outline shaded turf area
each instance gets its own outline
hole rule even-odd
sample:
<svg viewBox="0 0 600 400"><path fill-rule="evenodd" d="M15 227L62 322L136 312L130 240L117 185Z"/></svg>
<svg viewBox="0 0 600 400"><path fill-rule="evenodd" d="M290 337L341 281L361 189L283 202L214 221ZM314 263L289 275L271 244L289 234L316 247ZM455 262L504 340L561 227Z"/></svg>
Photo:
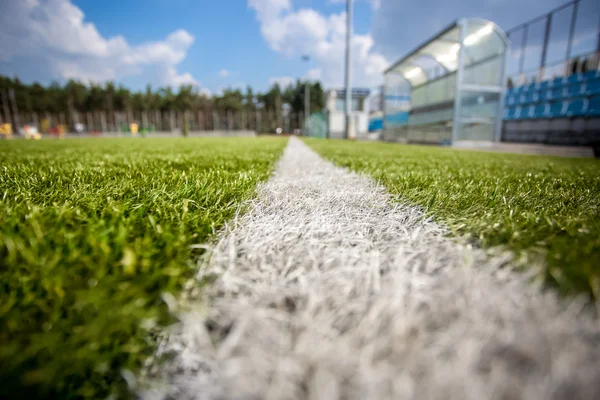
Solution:
<svg viewBox="0 0 600 400"><path fill-rule="evenodd" d="M600 299L600 160L576 159L467 151L442 148L381 143L363 143L310 139L305 142L322 155L338 165L371 175L384 185L402 201L421 206L426 212L445 224L457 235L468 235L484 247L503 245L523 256L528 262L545 257L543 276L564 293L588 293Z"/></svg>
<svg viewBox="0 0 600 400"><path fill-rule="evenodd" d="M258 182L268 177L286 142L278 139L229 138L166 139L97 139L35 142L17 141L0 142L0 325L0 397L102 398L111 393L126 394L123 377L135 370L154 348L148 332L169 321L166 302L195 271L194 254L189 245L206 242L233 214L242 201L252 195Z"/></svg>

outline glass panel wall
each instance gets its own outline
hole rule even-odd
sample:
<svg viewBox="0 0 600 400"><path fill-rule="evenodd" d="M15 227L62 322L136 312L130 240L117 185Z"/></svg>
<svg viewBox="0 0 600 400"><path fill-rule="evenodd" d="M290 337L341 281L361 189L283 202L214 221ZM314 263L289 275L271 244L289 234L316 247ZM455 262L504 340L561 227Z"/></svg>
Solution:
<svg viewBox="0 0 600 400"><path fill-rule="evenodd" d="M451 101L454 97L456 84L455 81L455 73L451 73L442 77L415 88L412 91L412 108L416 109L423 106Z"/></svg>
<svg viewBox="0 0 600 400"><path fill-rule="evenodd" d="M385 104L384 131L395 130L402 133L395 134L410 141L448 143L454 140L495 140L500 127L501 109L505 69L505 60L508 43L504 34L497 26L488 21L477 19L467 19L459 21L436 36L430 41L395 64L385 74L385 88L386 96L398 92L397 76L408 86L409 110L408 119L399 123L390 118L399 111ZM428 71L427 66L431 66L434 72Z"/></svg>
<svg viewBox="0 0 600 400"><path fill-rule="evenodd" d="M463 54L463 64L462 79L458 84L459 90L457 102L458 110L455 110L456 123L455 140L479 141L493 141L496 137L496 130L500 128L498 122L501 117L501 100L503 91L506 45L504 39L494 28L492 24L486 21L467 20L466 24Z"/></svg>
<svg viewBox="0 0 600 400"><path fill-rule="evenodd" d="M502 118L498 114L500 99L500 93L470 92L461 92L460 97L460 126L458 130L457 140L466 140L470 141L477 140L493 140L494 134L497 118Z"/></svg>

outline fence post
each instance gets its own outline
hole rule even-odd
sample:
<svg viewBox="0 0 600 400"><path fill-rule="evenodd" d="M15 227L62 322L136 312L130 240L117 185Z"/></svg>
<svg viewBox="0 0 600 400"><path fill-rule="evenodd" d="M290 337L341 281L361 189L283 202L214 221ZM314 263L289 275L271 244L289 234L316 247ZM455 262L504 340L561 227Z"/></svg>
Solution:
<svg viewBox="0 0 600 400"><path fill-rule="evenodd" d="M256 130L257 134L260 134L262 132L261 128L261 116L260 111L257 110L256 113Z"/></svg>
<svg viewBox="0 0 600 400"><path fill-rule="evenodd" d="M573 5L569 32L567 48L566 57L566 59L567 63L571 56L572 44L574 36L575 31L576 19L577 19L578 7L579 1L576 1ZM599 38L599 44L600 42L600 36Z"/></svg>
<svg viewBox="0 0 600 400"><path fill-rule="evenodd" d="M59 121L59 124L64 125L65 125L66 121L65 114L61 112L61 114L60 112L58 117Z"/></svg>
<svg viewBox="0 0 600 400"><path fill-rule="evenodd" d="M144 110L142 112L142 122L143 130L144 128L147 132L149 123L147 112L148 111Z"/></svg>
<svg viewBox="0 0 600 400"><path fill-rule="evenodd" d="M545 69L547 54L552 23L552 18L553 14L548 14L546 19L546 23L544 35L544 39L542 51L541 62L541 67L539 71L538 81L544 80Z"/></svg>
<svg viewBox="0 0 600 400"><path fill-rule="evenodd" d="M9 95L12 106L14 124L13 131L17 133L20 125L21 124L20 119L19 112L13 88L9 89Z"/></svg>
<svg viewBox="0 0 600 400"><path fill-rule="evenodd" d="M120 136L121 132L121 113L119 112L113 112L113 118L115 125L115 130Z"/></svg>
<svg viewBox="0 0 600 400"><path fill-rule="evenodd" d="M44 113L45 117L46 121L47 121L48 133L50 132L50 128L52 127L52 116L47 112Z"/></svg>
<svg viewBox="0 0 600 400"><path fill-rule="evenodd" d="M93 122L93 117L91 112L87 112L86 115L86 119L87 129L89 133L92 133L94 129Z"/></svg>
<svg viewBox="0 0 600 400"><path fill-rule="evenodd" d="M525 53L524 49L525 49L527 45L528 35L528 25L525 25L523 29L523 33L520 52L519 63L519 71L518 69L519 78L520 80L520 75L522 75L524 69Z"/></svg>
<svg viewBox="0 0 600 400"><path fill-rule="evenodd" d="M284 125L285 133L290 133L290 115L288 114L286 114L284 118Z"/></svg>
<svg viewBox="0 0 600 400"><path fill-rule="evenodd" d="M107 131L107 130L106 111L100 111L99 114L100 114L100 118L101 130L102 133L106 133Z"/></svg>
<svg viewBox="0 0 600 400"><path fill-rule="evenodd" d="M267 133L269 133L272 131L273 125L273 114L272 110L268 110L267 113L267 117L268 121L267 126Z"/></svg>
<svg viewBox="0 0 600 400"><path fill-rule="evenodd" d="M13 131L14 129L14 124L12 124L12 120L9 108L8 101L8 97L6 92L2 91L1 93L2 97L2 102L5 120L5 122L13 125Z"/></svg>

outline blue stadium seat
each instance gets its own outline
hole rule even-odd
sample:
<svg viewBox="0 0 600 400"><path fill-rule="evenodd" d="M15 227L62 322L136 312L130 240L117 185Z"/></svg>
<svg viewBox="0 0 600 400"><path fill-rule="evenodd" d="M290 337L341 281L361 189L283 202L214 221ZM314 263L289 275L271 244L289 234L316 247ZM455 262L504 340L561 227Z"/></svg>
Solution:
<svg viewBox="0 0 600 400"><path fill-rule="evenodd" d="M600 79L600 70L594 70L590 71L584 72L582 76L584 81L589 81L597 79Z"/></svg>
<svg viewBox="0 0 600 400"><path fill-rule="evenodd" d="M528 119L532 118L533 114L533 110L534 106L532 105L525 105L520 108L520 112L518 115L518 119Z"/></svg>
<svg viewBox="0 0 600 400"><path fill-rule="evenodd" d="M584 89L586 85L585 83L579 82L577 83L573 83L567 86L567 96L570 97L576 97L584 93Z"/></svg>
<svg viewBox="0 0 600 400"><path fill-rule="evenodd" d="M547 90L550 86L550 82L546 80L547 81L542 81L538 86L538 91L542 92Z"/></svg>
<svg viewBox="0 0 600 400"><path fill-rule="evenodd" d="M523 92L526 94L528 94L537 90L537 86L538 86L537 82L531 82L531 83L523 85Z"/></svg>
<svg viewBox="0 0 600 400"><path fill-rule="evenodd" d="M555 86L557 87L553 87L551 91L551 95L549 98L549 99L554 100L559 100L565 97L564 88L563 86Z"/></svg>
<svg viewBox="0 0 600 400"><path fill-rule="evenodd" d="M515 106L517 107L513 107L514 112L515 113L511 115L513 120L520 119L521 117L522 107L520 106Z"/></svg>
<svg viewBox="0 0 600 400"><path fill-rule="evenodd" d="M513 96L515 93L515 89L517 88L513 87L512 88L508 88L506 93L507 97L509 96Z"/></svg>
<svg viewBox="0 0 600 400"><path fill-rule="evenodd" d="M589 96L590 95L600 94L600 79L594 79L596 80L589 81L587 82L585 87L584 94Z"/></svg>
<svg viewBox="0 0 600 400"><path fill-rule="evenodd" d="M541 89L539 93L539 99L542 101L547 101L552 100L552 89L550 88L544 88L546 89Z"/></svg>
<svg viewBox="0 0 600 400"><path fill-rule="evenodd" d="M548 103L541 103L534 106L533 117L535 119L547 118L548 117L549 105Z"/></svg>
<svg viewBox="0 0 600 400"><path fill-rule="evenodd" d="M590 99L586 113L589 116L600 116L600 96L595 96Z"/></svg>
<svg viewBox="0 0 600 400"><path fill-rule="evenodd" d="M578 73L574 73L567 77L566 82L568 84L579 82L583 80L582 75L583 74Z"/></svg>
<svg viewBox="0 0 600 400"><path fill-rule="evenodd" d="M566 112L566 116L572 117L575 116L585 116L588 106L588 100L584 98L579 98L577 99L571 100L568 104Z"/></svg>
<svg viewBox="0 0 600 400"><path fill-rule="evenodd" d="M562 117L566 115L566 106L565 102L561 101L557 102L555 102L550 104L549 114L550 118L553 118Z"/></svg>
<svg viewBox="0 0 600 400"><path fill-rule="evenodd" d="M554 78L551 82L551 86L554 88L562 86L565 82L565 79L562 77L556 77L558 78Z"/></svg>
<svg viewBox="0 0 600 400"><path fill-rule="evenodd" d="M515 95L511 94L508 94L505 99L505 104L508 105L512 105L516 104L515 99Z"/></svg>
<svg viewBox="0 0 600 400"><path fill-rule="evenodd" d="M515 106L515 111L513 115L513 119L520 119L521 112L522 108L521 106L517 106L516 108Z"/></svg>
<svg viewBox="0 0 600 400"><path fill-rule="evenodd" d="M531 91L526 92L524 96L524 100L523 102L524 104L528 104L536 102L539 99L538 92L534 90L529 90Z"/></svg>
<svg viewBox="0 0 600 400"><path fill-rule="evenodd" d="M519 95L523 93L524 93L525 89L525 85L521 85L521 86L516 87L514 93L515 95Z"/></svg>
<svg viewBox="0 0 600 400"><path fill-rule="evenodd" d="M516 115L517 109L516 105L511 107L506 107L504 113L504 119L507 120L514 120Z"/></svg>

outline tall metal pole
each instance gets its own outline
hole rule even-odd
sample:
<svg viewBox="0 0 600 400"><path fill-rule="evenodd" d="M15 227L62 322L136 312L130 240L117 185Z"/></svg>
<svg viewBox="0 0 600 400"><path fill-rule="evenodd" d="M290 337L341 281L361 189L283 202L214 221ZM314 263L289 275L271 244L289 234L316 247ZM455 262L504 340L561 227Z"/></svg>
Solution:
<svg viewBox="0 0 600 400"><path fill-rule="evenodd" d="M309 83L308 79L305 79L304 86L305 86L304 97L304 121L306 122L310 115L310 90ZM309 136L308 125L304 122L302 135ZM310 60L310 55L305 55L301 58L308 63Z"/></svg>
<svg viewBox="0 0 600 400"><path fill-rule="evenodd" d="M304 103L304 113L306 117L305 118L309 116L310 114L310 91L309 82L305 81L305 89L304 98L305 96Z"/></svg>
<svg viewBox="0 0 600 400"><path fill-rule="evenodd" d="M351 48L352 26L352 0L347 0L347 4L346 43L345 72L345 88L346 92L345 101L345 132L344 136L347 140L350 135L350 131L352 103L351 78Z"/></svg>
<svg viewBox="0 0 600 400"><path fill-rule="evenodd" d="M547 53L549 42L552 24L552 18L553 14L548 14L546 21L546 25L545 28L543 45L541 58L540 67L538 74L538 81L545 80L545 70L547 58Z"/></svg>
<svg viewBox="0 0 600 400"><path fill-rule="evenodd" d="M0 93L2 97L2 102L4 113L5 123L11 124L13 130L15 124L12 122L15 121L11 117L10 111L9 108L9 100L8 91L3 91Z"/></svg>
<svg viewBox="0 0 600 400"><path fill-rule="evenodd" d="M576 1L573 5L569 32L567 48L566 57L565 62L566 60L568 64L568 62L571 57L572 44L574 36L577 17L578 11L578 5L579 1Z"/></svg>

